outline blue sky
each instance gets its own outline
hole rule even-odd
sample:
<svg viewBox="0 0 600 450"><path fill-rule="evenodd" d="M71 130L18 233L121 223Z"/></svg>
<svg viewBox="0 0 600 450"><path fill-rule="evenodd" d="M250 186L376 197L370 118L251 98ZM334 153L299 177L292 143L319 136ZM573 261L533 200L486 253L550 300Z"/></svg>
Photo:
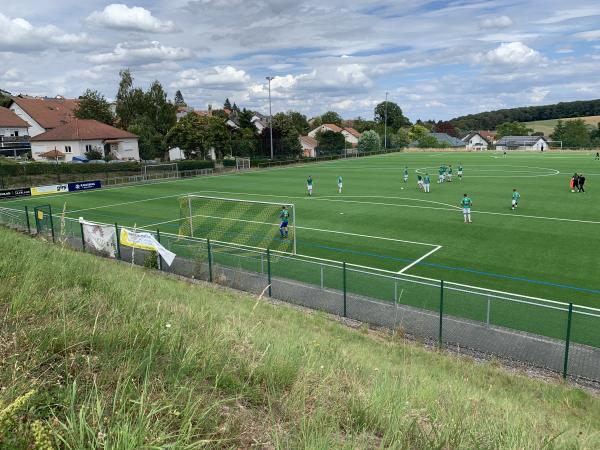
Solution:
<svg viewBox="0 0 600 450"><path fill-rule="evenodd" d="M86 88L98 89L111 100L116 93L119 68L130 67L138 84L146 87L154 78L161 81L171 96L180 88L188 103L199 109L221 104L226 97L241 106L266 112L268 108L265 76L272 75L273 111L296 109L312 117L332 108L347 118L373 116L373 107L389 93L389 100L397 102L411 119L445 119L492 109L600 98L600 2L596 0L532 0L383 1L313 0L157 0L117 3L94 0L66 0L41 2L37 0L3 0L0 12L0 87L16 94L79 96Z"/></svg>

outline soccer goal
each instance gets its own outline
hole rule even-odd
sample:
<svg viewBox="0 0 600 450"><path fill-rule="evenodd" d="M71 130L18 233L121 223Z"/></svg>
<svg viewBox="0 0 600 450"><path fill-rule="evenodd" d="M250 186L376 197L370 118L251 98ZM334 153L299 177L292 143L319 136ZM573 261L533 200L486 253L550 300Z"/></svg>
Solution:
<svg viewBox="0 0 600 450"><path fill-rule="evenodd" d="M250 158L236 157L236 170L240 171L241 170L245 170L250 169Z"/></svg>
<svg viewBox="0 0 600 450"><path fill-rule="evenodd" d="M151 164L142 166L142 175L144 180L149 180L169 178L177 178L179 174L178 165L177 163L165 163L163 164Z"/></svg>
<svg viewBox="0 0 600 450"><path fill-rule="evenodd" d="M211 239L218 242L234 243L256 248L276 250L296 254L295 206L291 204L265 202L225 198L210 197L190 194L179 198L180 216L180 235L194 237ZM284 207L287 211L288 224L287 233L280 229L282 212Z"/></svg>

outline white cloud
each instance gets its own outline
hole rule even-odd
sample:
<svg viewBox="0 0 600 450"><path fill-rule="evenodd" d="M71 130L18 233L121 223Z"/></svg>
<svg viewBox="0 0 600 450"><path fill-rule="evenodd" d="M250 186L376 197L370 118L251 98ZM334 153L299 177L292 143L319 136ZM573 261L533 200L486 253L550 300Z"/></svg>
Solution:
<svg viewBox="0 0 600 450"><path fill-rule="evenodd" d="M52 48L65 49L74 49L91 43L92 41L86 33L74 34L65 33L53 25L48 25L36 27L26 20L22 18L12 18L0 13L0 28L2 31L0 34L0 52L5 51L11 52L28 51L39 51Z"/></svg>
<svg viewBox="0 0 600 450"><path fill-rule="evenodd" d="M598 30L592 30L584 32L577 33L573 36L576 38L588 41L595 41L600 40L600 29Z"/></svg>
<svg viewBox="0 0 600 450"><path fill-rule="evenodd" d="M239 70L231 66L216 66L212 68L203 70L193 69L189 69L178 73L178 79L171 84L176 87L188 88L192 87L207 88L220 88L225 89L230 88L232 89L244 87L249 82L250 78L244 70Z"/></svg>
<svg viewBox="0 0 600 450"><path fill-rule="evenodd" d="M504 28L513 25L513 22L511 18L505 15L501 15L503 16L498 16L488 17L481 19L479 23L480 28L486 29L491 28Z"/></svg>
<svg viewBox="0 0 600 450"><path fill-rule="evenodd" d="M175 24L171 21L162 21L152 15L150 11L142 7L135 6L131 8L124 4L110 4L101 11L95 11L88 16L87 21L96 25L102 26L113 29L159 33L166 33L175 31Z"/></svg>
<svg viewBox="0 0 600 450"><path fill-rule="evenodd" d="M502 43L496 48L487 52L476 55L475 61L496 65L507 65L518 66L541 62L544 60L543 56L537 51L520 42L513 42L509 43Z"/></svg>
<svg viewBox="0 0 600 450"><path fill-rule="evenodd" d="M88 61L100 64L119 63L142 64L147 64L164 61L175 61L188 59L192 57L192 51L181 47L174 47L164 46L156 40L150 43L146 42L131 44L133 43L118 43L112 52L92 55L87 57Z"/></svg>
<svg viewBox="0 0 600 450"><path fill-rule="evenodd" d="M550 90L544 88L538 87L534 87L530 95L529 96L530 100L534 103L541 103L547 96L550 92Z"/></svg>

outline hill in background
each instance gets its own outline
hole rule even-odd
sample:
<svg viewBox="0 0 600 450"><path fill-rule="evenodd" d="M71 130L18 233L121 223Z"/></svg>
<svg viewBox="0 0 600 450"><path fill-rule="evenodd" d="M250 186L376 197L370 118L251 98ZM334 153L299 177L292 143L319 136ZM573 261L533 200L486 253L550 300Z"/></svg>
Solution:
<svg viewBox="0 0 600 450"><path fill-rule="evenodd" d="M546 137L553 133L554 129L557 124L559 120L568 120L581 119L588 125L593 127L597 127L600 122L600 114L595 116L591 116L572 118L567 118L544 120L528 122L524 123L527 127L533 129L534 132L542 132Z"/></svg>
<svg viewBox="0 0 600 450"><path fill-rule="evenodd" d="M566 102L549 105L524 107L504 109L458 117L450 120L450 122L454 127L466 132L473 130L494 130L499 125L506 122L535 122L559 119L596 116L600 116L600 100Z"/></svg>

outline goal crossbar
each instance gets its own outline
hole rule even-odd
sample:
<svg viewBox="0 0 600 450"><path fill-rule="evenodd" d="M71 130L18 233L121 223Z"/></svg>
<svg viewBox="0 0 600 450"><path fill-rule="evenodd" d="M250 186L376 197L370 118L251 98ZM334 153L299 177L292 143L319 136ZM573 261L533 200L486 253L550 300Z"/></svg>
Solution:
<svg viewBox="0 0 600 450"><path fill-rule="evenodd" d="M297 254L296 231L296 209L294 203L258 201L210 196L204 196L196 194L188 194L180 198L180 234L187 235L191 237L209 238L226 242L282 251ZM287 234L280 230L280 214L283 206L289 211Z"/></svg>

